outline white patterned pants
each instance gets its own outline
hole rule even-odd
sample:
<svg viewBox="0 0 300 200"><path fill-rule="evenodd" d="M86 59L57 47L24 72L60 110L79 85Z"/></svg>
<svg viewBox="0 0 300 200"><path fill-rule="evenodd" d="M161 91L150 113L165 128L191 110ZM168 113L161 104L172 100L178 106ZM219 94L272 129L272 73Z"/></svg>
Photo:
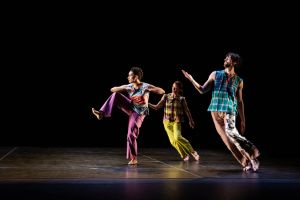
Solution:
<svg viewBox="0 0 300 200"><path fill-rule="evenodd" d="M240 135L236 127L236 116L234 115L222 112L211 112L212 117L217 131L220 136L227 147L242 166L245 167L250 161L250 159L254 159L259 156L259 152L257 148L248 140L244 137Z"/></svg>

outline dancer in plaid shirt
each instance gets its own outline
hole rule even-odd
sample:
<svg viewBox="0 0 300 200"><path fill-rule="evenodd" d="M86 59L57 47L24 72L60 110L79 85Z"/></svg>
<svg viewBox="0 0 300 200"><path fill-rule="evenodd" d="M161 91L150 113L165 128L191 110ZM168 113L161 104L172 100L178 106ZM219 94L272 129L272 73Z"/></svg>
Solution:
<svg viewBox="0 0 300 200"><path fill-rule="evenodd" d="M172 93L166 94L161 99L156 105L149 103L150 107L156 110L164 106L164 111L163 124L166 132L167 132L171 145L177 150L181 157L185 161L189 161L189 155L192 155L195 160L198 161L199 157L198 153L194 150L189 141L181 135L181 124L184 120L184 113L186 114L189 120L189 124L191 128L194 128L194 121L189 110L185 97L183 97L183 87L181 82L175 81L172 86Z"/></svg>
<svg viewBox="0 0 300 200"><path fill-rule="evenodd" d="M194 86L201 94L205 93L212 89L212 95L211 102L208 109L211 113L216 129L223 141L227 147L242 166L244 171L252 170L257 171L259 167L259 162L257 158L260 154L257 148L248 140L242 135L245 131L245 124L244 105L242 93L243 86L244 84L242 79L235 73L235 68L239 66L241 59L239 55L235 53L228 53L225 58L224 63L224 70L212 72L206 82L202 85L195 81L189 73L183 70L182 71L184 75ZM237 115L239 115L241 120L240 133L237 129L235 120Z"/></svg>

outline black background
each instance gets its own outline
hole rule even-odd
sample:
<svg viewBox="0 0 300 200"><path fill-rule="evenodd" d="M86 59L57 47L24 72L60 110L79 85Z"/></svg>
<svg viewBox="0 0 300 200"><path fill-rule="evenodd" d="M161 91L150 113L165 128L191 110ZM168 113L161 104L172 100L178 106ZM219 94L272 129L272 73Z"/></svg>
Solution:
<svg viewBox="0 0 300 200"><path fill-rule="evenodd" d="M143 81L159 86L170 92L172 83L177 79L184 83L184 92L197 127L193 131L185 124L183 128L183 134L195 148L225 148L215 129L210 115L207 111L211 94L200 95L182 75L180 69L187 69L201 85L205 82L212 71L223 69L223 60L227 51L239 53L243 59L243 65L237 72L244 80L244 98L247 130L245 136L262 150L276 154L297 154L297 117L298 112L297 85L298 50L299 44L293 12L283 18L279 13L266 13L262 10L240 16L245 11L241 8L238 13L217 16L194 11L184 16L177 12L160 18L149 12L141 17L142 11L136 12L127 17L108 15L71 15L55 18L53 13L42 17L38 14L14 17L8 17L5 40L5 62L2 67L2 121L2 127L0 145L29 146L126 147L127 116L119 111L114 112L113 118L97 121L91 114L91 107L99 108L110 94L110 87L127 84L127 75L132 65L140 65L144 71ZM140 147L171 147L162 125L163 110L155 111L150 109L150 115L145 119L138 141ZM151 94L150 101L155 103L160 99L159 95Z"/></svg>

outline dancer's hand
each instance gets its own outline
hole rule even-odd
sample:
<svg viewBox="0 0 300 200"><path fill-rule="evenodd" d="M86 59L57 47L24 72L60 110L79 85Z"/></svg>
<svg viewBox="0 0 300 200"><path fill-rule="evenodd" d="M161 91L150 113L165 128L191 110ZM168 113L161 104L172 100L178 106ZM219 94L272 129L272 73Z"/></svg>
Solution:
<svg viewBox="0 0 300 200"><path fill-rule="evenodd" d="M192 75L191 75L187 72L185 70L181 70L185 77L190 80L194 80L193 79Z"/></svg>

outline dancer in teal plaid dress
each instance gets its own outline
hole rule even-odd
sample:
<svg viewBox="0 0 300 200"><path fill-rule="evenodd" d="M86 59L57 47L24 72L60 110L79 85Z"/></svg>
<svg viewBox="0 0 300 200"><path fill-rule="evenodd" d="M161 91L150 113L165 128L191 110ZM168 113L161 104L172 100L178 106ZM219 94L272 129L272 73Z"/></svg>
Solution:
<svg viewBox="0 0 300 200"><path fill-rule="evenodd" d="M216 71L212 72L206 82L202 85L195 81L193 77L187 72L183 70L182 71L184 75L194 86L201 94L205 93L212 89L212 96L208 111L210 111L217 131L227 147L242 166L244 171L252 170L257 171L259 167L259 162L257 158L260 154L257 148L248 140L243 136L245 129L245 120L243 96L242 90L244 84L243 79L238 76L235 71L235 68L239 66L241 58L237 53L228 53L225 58L224 63L224 70ZM236 116L239 115L241 124L240 127L240 134L236 127Z"/></svg>

